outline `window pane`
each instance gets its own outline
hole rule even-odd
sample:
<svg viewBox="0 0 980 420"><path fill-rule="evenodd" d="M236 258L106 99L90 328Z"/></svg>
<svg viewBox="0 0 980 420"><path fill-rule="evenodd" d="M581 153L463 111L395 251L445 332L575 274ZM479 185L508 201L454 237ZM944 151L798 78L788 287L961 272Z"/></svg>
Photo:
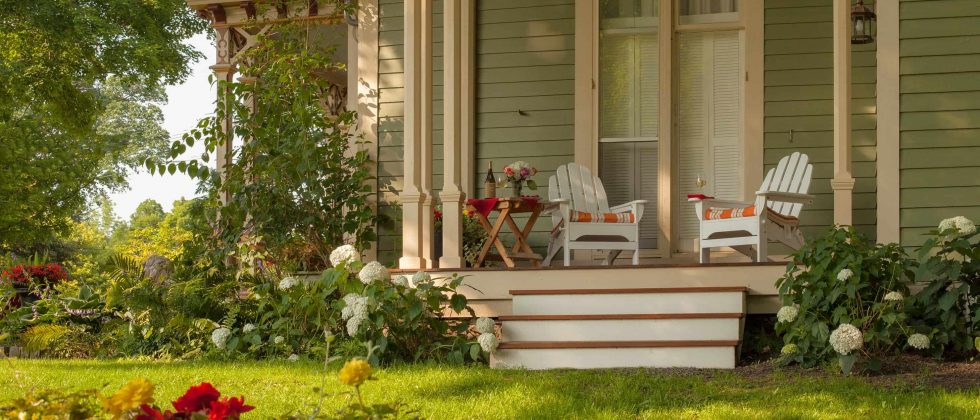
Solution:
<svg viewBox="0 0 980 420"><path fill-rule="evenodd" d="M699 23L706 23L729 22L738 20L738 0L679 0L680 24Z"/></svg>
<svg viewBox="0 0 980 420"><path fill-rule="evenodd" d="M621 29L628 28L656 27L658 15L659 0L602 0L599 5L600 23L600 29L610 29L617 28Z"/></svg>

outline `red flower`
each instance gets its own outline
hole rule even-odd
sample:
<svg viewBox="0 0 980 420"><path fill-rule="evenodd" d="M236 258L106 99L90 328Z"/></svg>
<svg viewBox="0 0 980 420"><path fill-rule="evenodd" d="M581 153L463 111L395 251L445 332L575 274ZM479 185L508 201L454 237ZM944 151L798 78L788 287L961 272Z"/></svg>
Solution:
<svg viewBox="0 0 980 420"><path fill-rule="evenodd" d="M211 405L208 420L214 420L237 419L244 413L253 410L255 407L244 404L244 397L234 398L225 398L219 401L212 402Z"/></svg>
<svg viewBox="0 0 980 420"><path fill-rule="evenodd" d="M203 381L200 385L190 387L187 392L172 403L175 409L180 413L192 413L210 408L212 404L218 400L221 394L209 383Z"/></svg>
<svg viewBox="0 0 980 420"><path fill-rule="evenodd" d="M146 404L140 406L141 413L136 415L135 420L168 420L174 418L173 413L169 411L162 412L157 408Z"/></svg>
<svg viewBox="0 0 980 420"><path fill-rule="evenodd" d="M438 210L434 210L434 219L437 221L441 221L443 216L442 212Z"/></svg>
<svg viewBox="0 0 980 420"><path fill-rule="evenodd" d="M514 174L514 170L509 166L508 166L503 169L504 173L508 176L513 176Z"/></svg>

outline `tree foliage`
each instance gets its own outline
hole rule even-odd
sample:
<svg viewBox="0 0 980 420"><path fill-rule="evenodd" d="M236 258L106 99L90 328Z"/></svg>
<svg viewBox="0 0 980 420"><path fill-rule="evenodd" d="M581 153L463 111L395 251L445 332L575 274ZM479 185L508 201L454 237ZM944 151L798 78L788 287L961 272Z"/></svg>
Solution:
<svg viewBox="0 0 980 420"><path fill-rule="evenodd" d="M0 245L0 250L20 250L64 232L90 200L106 190L125 186L125 173L148 156L158 156L166 149L168 134L160 126L162 114L156 104L165 101L163 86L182 81L189 73L188 63L201 56L182 41L205 28L207 23L194 16L183 0L96 0L81 2L66 0L30 1L0 0L0 87L0 179Z"/></svg>
<svg viewBox="0 0 980 420"><path fill-rule="evenodd" d="M214 116L206 118L193 130L171 146L171 158L176 159L197 141L203 141L207 151L200 159L191 161L146 162L151 171L170 172L179 171L200 179L215 204L223 201L217 222L225 252L236 256L241 263L255 260L299 262L304 269L329 267L328 253L339 244L352 243L363 249L374 237L373 228L375 217L368 201L371 193L367 150L357 142L354 112L331 113L328 104L335 102L337 86L324 75L345 70L343 64L334 62L330 33L306 21L279 25L260 38L259 46L250 49L241 60L240 68L244 76L256 76L253 81L219 82L220 99ZM232 117L234 138L238 138L222 177L209 169L210 162L216 162L228 139L222 128L226 116Z"/></svg>

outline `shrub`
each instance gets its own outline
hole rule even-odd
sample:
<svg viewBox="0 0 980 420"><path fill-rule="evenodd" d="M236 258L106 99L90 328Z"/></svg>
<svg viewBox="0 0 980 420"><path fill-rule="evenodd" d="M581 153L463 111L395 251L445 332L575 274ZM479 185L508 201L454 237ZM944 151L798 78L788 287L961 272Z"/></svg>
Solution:
<svg viewBox="0 0 980 420"><path fill-rule="evenodd" d="M777 315L777 333L781 334L784 342L782 361L812 366L844 356L868 355L872 357L870 367L876 367L874 356L903 347L908 334L905 302L894 298L908 296L912 269L911 263L902 248L896 244L876 244L850 227L840 227L832 230L822 237L805 245L793 255L786 272L776 283L784 307ZM858 343L853 341L855 328L863 338ZM834 344L844 352L836 352ZM833 339L831 331L836 332Z"/></svg>
<svg viewBox="0 0 980 420"><path fill-rule="evenodd" d="M944 220L937 229L930 231L930 237L920 249L918 255L919 263L916 272L916 280L925 287L913 297L912 303L915 319L914 330L930 338L932 355L941 356L947 349L960 353L970 352L976 348L974 335L980 332L980 305L977 301L980 294L980 238L972 221L962 216Z"/></svg>
<svg viewBox="0 0 980 420"><path fill-rule="evenodd" d="M244 293L246 297L230 310L212 336L212 347L227 355L244 354L266 357L321 357L326 350L328 337L345 337L338 344L342 352L355 353L363 343L372 343L376 348L370 355L369 361L375 364L402 361L441 360L458 363L481 360L483 356L479 344L467 335L474 312L468 305L467 298L456 290L462 285L463 277L455 276L435 280L425 273L417 273L410 279L402 275L392 279L386 268L377 262L362 263L355 258L337 262L336 267L326 269L318 276L277 276L267 270L247 279L253 282Z"/></svg>

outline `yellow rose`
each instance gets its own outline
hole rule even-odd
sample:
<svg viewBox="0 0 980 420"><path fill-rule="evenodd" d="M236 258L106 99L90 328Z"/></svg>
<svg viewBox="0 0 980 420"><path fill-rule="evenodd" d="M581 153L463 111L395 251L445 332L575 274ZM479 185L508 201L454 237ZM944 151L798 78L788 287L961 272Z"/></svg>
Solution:
<svg viewBox="0 0 980 420"><path fill-rule="evenodd" d="M351 386L358 386L362 384L367 380L371 378L372 373L372 369L369 363L362 359L353 359L345 363L339 374L341 383Z"/></svg>
<svg viewBox="0 0 980 420"><path fill-rule="evenodd" d="M132 380L111 396L109 397L100 396L106 411L114 418L121 418L124 414L141 406L153 402L154 385L147 380L142 378L137 378Z"/></svg>

